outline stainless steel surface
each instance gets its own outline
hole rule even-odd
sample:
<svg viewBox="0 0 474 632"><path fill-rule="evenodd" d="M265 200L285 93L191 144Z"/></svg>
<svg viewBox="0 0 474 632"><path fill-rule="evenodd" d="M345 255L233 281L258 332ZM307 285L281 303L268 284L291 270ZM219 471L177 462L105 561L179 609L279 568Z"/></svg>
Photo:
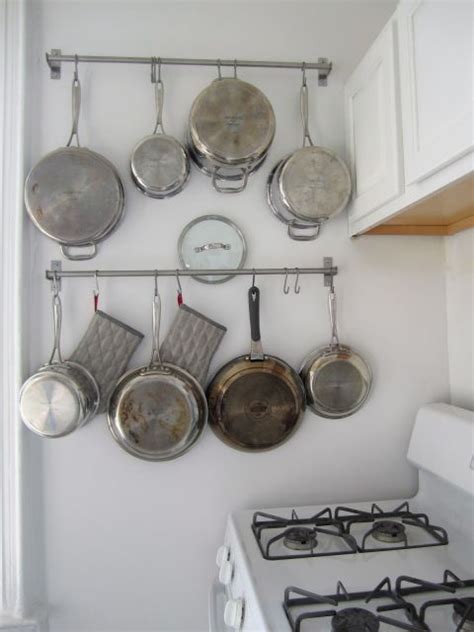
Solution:
<svg viewBox="0 0 474 632"><path fill-rule="evenodd" d="M369 394L372 381L372 376L370 368L363 358L352 349L339 343L336 322L336 299L334 290L332 286L329 292L329 310L331 325L331 340L329 345L318 349L310 353L304 361L300 370L300 375L305 386L308 405L314 413L325 418L338 419L352 415L363 405Z"/></svg>
<svg viewBox="0 0 474 632"><path fill-rule="evenodd" d="M189 158L183 145L175 138L166 134L163 126L162 117L164 98L164 85L161 79L161 62L153 58L152 65L152 80L155 86L155 98L157 114L155 126L153 133L147 136L137 143L131 154L130 164L132 179L139 190L146 195L158 199L163 199L177 194L183 189L189 178L190 172ZM156 65L158 65L158 78L156 78Z"/></svg>
<svg viewBox="0 0 474 632"><path fill-rule="evenodd" d="M227 218L219 215L205 215L195 219L186 225L180 235L178 242L178 254L180 263L185 269L216 268L231 270L235 268L239 269L244 265L247 253L246 242L242 232L236 224ZM232 275L221 276L216 274L208 275L197 274L194 278L199 281L207 283L221 283L231 279ZM204 240L209 241L203 245Z"/></svg>
<svg viewBox="0 0 474 632"><path fill-rule="evenodd" d="M53 307L54 341L51 356L47 364L42 367L24 383L20 391L19 400L20 415L26 426L35 433L43 437L54 438L64 436L79 428L89 421L96 413L100 398L98 385L89 371L75 362L63 361L60 347L61 325L62 313L60 300L56 283L53 295Z"/></svg>
<svg viewBox="0 0 474 632"><path fill-rule="evenodd" d="M200 169L211 175L214 188L222 193L234 193L242 191L246 186L249 173L258 168L267 154L275 133L275 118L272 106L264 94L256 87L235 77L216 79L197 96L192 105L189 120L189 144L191 157ZM224 185L220 182L236 181L240 184L230 186Z"/></svg>
<svg viewBox="0 0 474 632"><path fill-rule="evenodd" d="M80 107L80 85L76 69L72 86L72 130L66 147L57 149L43 157L31 170L25 182L25 203L31 220L42 233L59 243L63 254L69 259L80 260L92 258L96 253L96 243L102 240L116 228L122 216L124 207L124 190L119 176L114 166L104 157L79 145L78 126ZM89 253L75 254L69 251L70 247L84 248L89 247L93 250ZM75 137L77 143L77 147L70 146Z"/></svg>
<svg viewBox="0 0 474 632"><path fill-rule="evenodd" d="M160 58L162 65L180 65L189 66L240 67L290 69L302 70L303 66L308 70L318 70L319 85L323 86L327 85L327 78L332 68L332 63L325 58L318 58L317 62L266 61L235 59L231 60L225 59L217 59L165 58ZM118 56L103 56L62 54L60 49L52 49L50 53L46 53L46 60L51 69L51 78L58 80L61 76L61 62L74 62L77 58L78 62L99 63L118 63L141 64L151 64L152 57Z"/></svg>
<svg viewBox="0 0 474 632"><path fill-rule="evenodd" d="M209 423L218 438L230 446L240 450L253 452L270 450L287 441L295 432L301 422L305 406L304 387L297 373L284 361L273 356L263 355L260 336L259 319L259 289L253 286L249 289L249 309L251 329L251 356L241 356L224 365L213 378L207 390L209 409Z"/></svg>
<svg viewBox="0 0 474 632"><path fill-rule="evenodd" d="M157 288L155 275L155 293L153 301L152 322L152 352L149 364L126 373L118 382L109 400L108 425L113 437L122 448L133 456L150 461L165 461L179 457L192 447L201 435L207 419L207 404L204 392L196 379L186 371L176 366L161 361L159 346L159 336L161 303Z"/></svg>

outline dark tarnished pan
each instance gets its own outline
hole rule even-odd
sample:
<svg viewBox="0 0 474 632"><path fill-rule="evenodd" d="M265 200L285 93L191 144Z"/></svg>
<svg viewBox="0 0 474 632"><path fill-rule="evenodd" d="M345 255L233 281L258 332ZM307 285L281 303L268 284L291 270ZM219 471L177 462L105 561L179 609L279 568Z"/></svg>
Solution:
<svg viewBox="0 0 474 632"><path fill-rule="evenodd" d="M347 417L356 412L364 403L369 395L372 379L370 367L362 357L347 346L339 343L336 324L336 297L332 286L329 293L329 308L332 330L332 335L330 344L310 353L303 363L300 374L305 386L308 405L315 414L327 418L335 419Z"/></svg>
<svg viewBox="0 0 474 632"><path fill-rule="evenodd" d="M236 358L220 369L208 387L209 423L215 434L229 446L246 451L262 451L277 447L290 438L300 424L305 406L304 387L297 373L286 363L277 357L264 355L260 336L259 317L259 289L254 286L249 289L249 305L251 332L251 348L250 355Z"/></svg>
<svg viewBox="0 0 474 632"><path fill-rule="evenodd" d="M78 124L80 108L81 90L76 68L73 81L72 94L73 124L71 134L66 147L60 148L44 156L31 170L26 180L24 194L26 207L31 220L42 233L60 244L62 254L72 260L85 260L95 256L97 249L96 245L114 230L122 218L124 206L124 189L118 173L113 165L103 156L86 148L80 147L78 133ZM86 253L74 254L69 251L73 248L92 248ZM74 137L78 146L70 146Z"/></svg>
<svg viewBox="0 0 474 632"><path fill-rule="evenodd" d="M179 457L192 447L201 435L207 419L207 402L202 388L195 378L185 370L171 364L161 362L159 348L160 298L156 291L153 303L153 342L151 359L149 365L138 368L127 373L119 380L109 400L108 415L108 426L114 438L124 450L139 458L151 461L164 461Z"/></svg>

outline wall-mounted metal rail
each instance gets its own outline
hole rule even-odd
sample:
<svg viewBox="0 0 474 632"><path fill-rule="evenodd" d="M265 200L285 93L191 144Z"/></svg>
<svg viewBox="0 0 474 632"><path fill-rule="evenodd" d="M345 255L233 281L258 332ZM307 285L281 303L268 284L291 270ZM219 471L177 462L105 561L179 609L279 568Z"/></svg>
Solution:
<svg viewBox="0 0 474 632"><path fill-rule="evenodd" d="M206 269L148 269L126 270L61 270L57 262L51 262L51 269L46 270L46 278L51 281L63 278L108 277L163 277L206 276L237 276L298 275L324 275L325 286L331 286L333 276L337 275L339 269L333 265L332 257L324 257L323 262L323 267L296 267L274 268Z"/></svg>
<svg viewBox="0 0 474 632"><path fill-rule="evenodd" d="M332 68L332 63L325 58L318 58L317 62L262 61L235 59L202 59L155 57L103 56L85 55L63 54L60 49L52 49L50 53L46 53L46 60L51 70L51 79L61 79L61 63L66 62L108 63L143 64L152 64L153 58L163 65L203 66L220 67L230 67L234 69L243 67L312 70L318 70L318 82L320 86L326 86L328 76Z"/></svg>

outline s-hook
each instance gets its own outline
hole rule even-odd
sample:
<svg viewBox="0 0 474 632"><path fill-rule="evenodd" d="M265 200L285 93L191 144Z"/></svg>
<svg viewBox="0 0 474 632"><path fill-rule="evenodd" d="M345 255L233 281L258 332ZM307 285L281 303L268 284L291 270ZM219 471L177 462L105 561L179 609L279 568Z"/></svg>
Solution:
<svg viewBox="0 0 474 632"><path fill-rule="evenodd" d="M283 290L284 294L286 295L290 292L290 288L288 284L288 277L289 273L288 268L285 268L285 276Z"/></svg>
<svg viewBox="0 0 474 632"><path fill-rule="evenodd" d="M93 290L93 296L94 312L96 312L98 308L99 297L100 291L99 292L98 274L98 270L95 270L94 274L95 286Z"/></svg>
<svg viewBox="0 0 474 632"><path fill-rule="evenodd" d="M301 288L299 284L299 279L300 273L298 268L295 268L296 273L296 277L294 287L294 293L299 295Z"/></svg>

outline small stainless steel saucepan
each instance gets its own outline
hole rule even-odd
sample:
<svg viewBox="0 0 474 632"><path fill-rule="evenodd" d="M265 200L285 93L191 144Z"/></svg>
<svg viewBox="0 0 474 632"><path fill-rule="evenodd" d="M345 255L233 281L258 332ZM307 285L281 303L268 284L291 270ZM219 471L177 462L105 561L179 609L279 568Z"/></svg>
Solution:
<svg viewBox="0 0 474 632"><path fill-rule="evenodd" d="M157 114L156 122L153 134L145 137L136 145L132 153L130 163L132 178L138 189L147 196L159 199L174 196L182 190L188 181L190 173L190 166L187 153L183 145L175 138L165 133L162 121L162 116L164 97L164 85L161 79L161 64L159 59L153 58L152 63L152 81L155 85L155 94ZM158 79L156 75L156 65L158 65Z"/></svg>
<svg viewBox="0 0 474 632"><path fill-rule="evenodd" d="M112 435L121 447L135 457L151 461L164 461L179 457L192 447L200 436L206 423L208 409L205 395L201 386L191 374L177 366L161 361L159 346L159 333L161 304L155 277L155 290L152 315L153 341L150 363L126 373L118 382L109 400L108 423Z"/></svg>
<svg viewBox="0 0 474 632"><path fill-rule="evenodd" d="M52 353L48 363L41 368L25 382L20 392L19 402L20 414L25 425L39 436L52 438L64 436L85 425L95 414L99 405L99 388L96 381L90 372L81 365L70 361L63 361L60 346L62 314L61 303L56 282L54 282L53 303L54 343Z"/></svg>
<svg viewBox="0 0 474 632"><path fill-rule="evenodd" d="M314 413L322 417L335 419L347 417L359 410L368 397L372 381L372 376L370 368L364 359L350 347L340 344L337 332L336 319L336 297L333 285L329 293L329 310L332 332L330 344L310 353L304 361L299 373L305 386L308 405Z"/></svg>

